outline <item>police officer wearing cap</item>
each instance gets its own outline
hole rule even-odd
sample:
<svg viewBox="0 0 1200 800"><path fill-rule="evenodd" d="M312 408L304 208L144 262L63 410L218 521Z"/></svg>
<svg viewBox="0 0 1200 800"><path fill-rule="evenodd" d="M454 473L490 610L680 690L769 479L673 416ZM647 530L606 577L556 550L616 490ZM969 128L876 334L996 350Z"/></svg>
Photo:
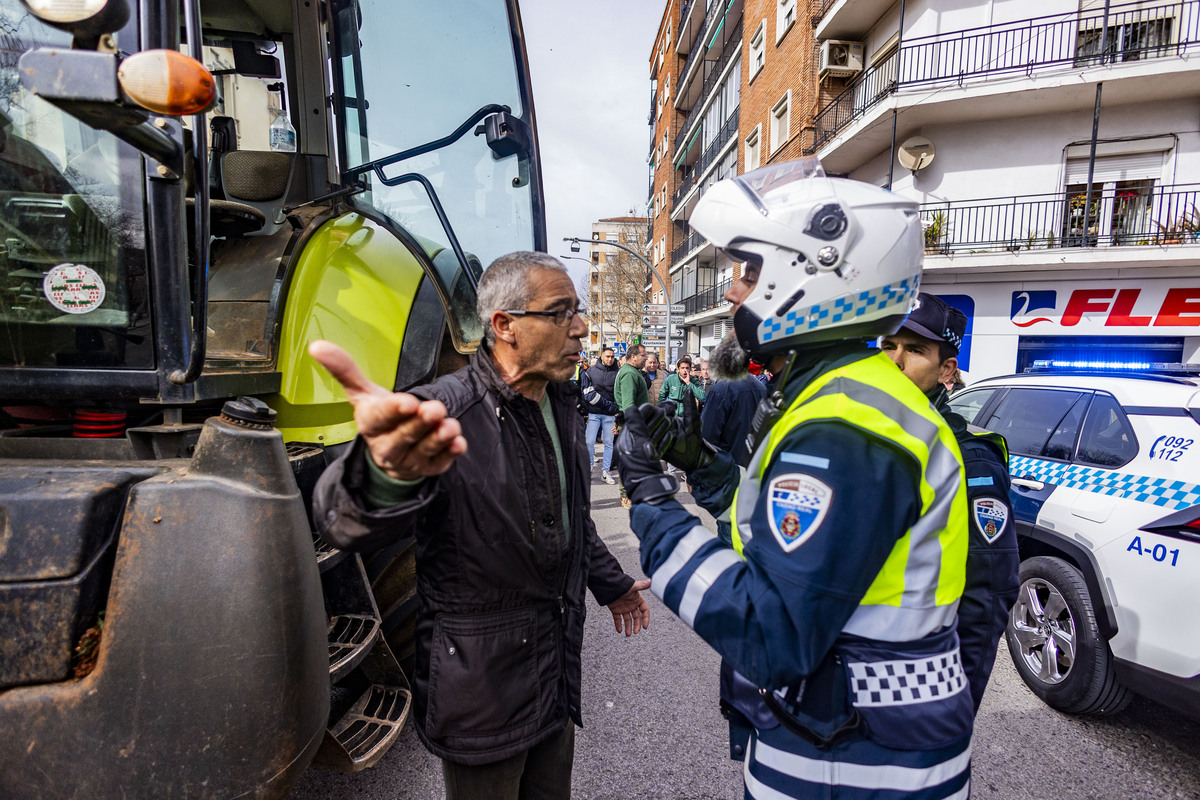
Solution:
<svg viewBox="0 0 1200 800"><path fill-rule="evenodd" d="M965 586L958 612L958 630L962 663L969 680L972 697L977 711L995 661L997 648L1019 588L1019 558L1014 519L1009 496L1008 448L1001 435L968 425L965 419L950 409L945 387L958 368L958 356L966 328L966 316L935 295L920 293L917 304L898 332L880 339L880 346L944 416L959 443L966 471L970 537Z"/></svg>
<svg viewBox="0 0 1200 800"><path fill-rule="evenodd" d="M701 199L690 221L698 231L744 264L742 277L728 290L738 342L776 376L750 433L752 460L743 474L730 456L702 441L695 404L685 397L675 416L647 404L629 415L618 445L623 479L632 498L631 527L640 539L642 564L656 595L723 656L722 696L730 708L732 753L743 756L746 798L965 798L969 791L972 702L960 661L955 615L963 585L967 546L966 489L958 446L947 423L883 353L866 348L868 340L896 331L916 297L923 246L915 204L869 184L825 177L815 159L771 166L717 183ZM674 499L675 480L661 472L659 455L688 474L696 500L715 516L732 521L734 545L724 544Z"/></svg>

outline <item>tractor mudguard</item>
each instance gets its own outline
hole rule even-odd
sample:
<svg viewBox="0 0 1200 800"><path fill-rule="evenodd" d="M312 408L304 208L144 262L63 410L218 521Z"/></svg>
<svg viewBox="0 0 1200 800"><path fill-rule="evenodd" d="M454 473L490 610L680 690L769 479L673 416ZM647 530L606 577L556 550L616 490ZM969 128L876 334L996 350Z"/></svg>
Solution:
<svg viewBox="0 0 1200 800"><path fill-rule="evenodd" d="M102 638L95 668L85 677L0 690L0 716L7 732L0 739L0 796L12 799L76 796L113 797L283 797L312 759L322 739L329 707L327 623L308 520L280 434L268 426L224 416L207 420L191 462L157 462L175 466L130 484L116 544ZM19 461L4 469L22 469Z"/></svg>

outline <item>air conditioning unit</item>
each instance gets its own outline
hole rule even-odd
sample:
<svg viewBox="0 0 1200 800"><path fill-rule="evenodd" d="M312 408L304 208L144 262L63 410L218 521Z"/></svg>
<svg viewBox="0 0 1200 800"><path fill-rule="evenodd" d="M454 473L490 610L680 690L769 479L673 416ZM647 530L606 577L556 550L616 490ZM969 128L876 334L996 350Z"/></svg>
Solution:
<svg viewBox="0 0 1200 800"><path fill-rule="evenodd" d="M819 77L851 77L863 71L864 45L860 42L836 40L826 40L821 43L819 66Z"/></svg>

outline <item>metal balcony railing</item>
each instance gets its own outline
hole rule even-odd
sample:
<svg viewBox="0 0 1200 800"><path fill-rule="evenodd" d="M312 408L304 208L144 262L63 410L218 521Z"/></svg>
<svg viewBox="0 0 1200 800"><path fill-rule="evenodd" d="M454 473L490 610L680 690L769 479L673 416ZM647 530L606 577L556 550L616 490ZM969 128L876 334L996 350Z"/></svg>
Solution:
<svg viewBox="0 0 1200 800"><path fill-rule="evenodd" d="M740 54L743 31L742 21L739 20L727 45L724 52L705 80L704 84L697 100L693 105L679 131L674 146L674 153L678 156L680 150L686 143L687 137L706 106L705 101L710 95L718 80L728 64L735 54Z"/></svg>
<svg viewBox="0 0 1200 800"><path fill-rule="evenodd" d="M673 211L696 184L696 172L694 167L688 167L683 170L681 177L679 186L673 195L671 209Z"/></svg>
<svg viewBox="0 0 1200 800"><path fill-rule="evenodd" d="M1061 14L918 38L903 42L900 49L858 76L816 115L814 149L818 149L890 94L904 88L946 82L960 85L974 79L1021 72L1030 74L1183 55L1200 43L1200 0L1186 1L1148 7L1136 2L1112 6L1106 16L1102 6L1084 12Z"/></svg>
<svg viewBox="0 0 1200 800"><path fill-rule="evenodd" d="M677 84L677 91L683 91L692 78L690 72L700 54L707 52L707 35L713 21L725 8L727 0L711 0L701 31L693 45L683 68L679 74L680 78Z"/></svg>
<svg viewBox="0 0 1200 800"><path fill-rule="evenodd" d="M670 212L674 211L697 183L699 178L712 163L731 139L737 135L740 106L734 109L731 115L723 124L716 137L704 151L694 165L683 169L680 185L673 195ZM700 196L702 196L706 188L702 183L699 187Z"/></svg>
<svg viewBox="0 0 1200 800"><path fill-rule="evenodd" d="M821 0L820 4L814 9L812 16L812 24L817 24L828 12L836 3L839 0Z"/></svg>
<svg viewBox="0 0 1200 800"><path fill-rule="evenodd" d="M723 297L724 293L731 285L733 279L727 279L716 285L703 289L683 300L685 308L685 317L713 309L725 304Z"/></svg>
<svg viewBox="0 0 1200 800"><path fill-rule="evenodd" d="M1200 242L1200 184L1191 184L1128 188L1105 192L1096 183L1087 210L1083 191L958 201L922 205L920 210L925 232L925 252L935 254L1018 251L1065 247L1129 247Z"/></svg>
<svg viewBox="0 0 1200 800"><path fill-rule="evenodd" d="M695 174L699 179L713 162L728 142L737 135L740 106L734 109L723 124L716 137L705 149L694 167Z"/></svg>
<svg viewBox="0 0 1200 800"><path fill-rule="evenodd" d="M700 247L707 244L708 240L697 231L693 230L680 245L676 246L672 252L671 264L674 265L680 262L687 254Z"/></svg>

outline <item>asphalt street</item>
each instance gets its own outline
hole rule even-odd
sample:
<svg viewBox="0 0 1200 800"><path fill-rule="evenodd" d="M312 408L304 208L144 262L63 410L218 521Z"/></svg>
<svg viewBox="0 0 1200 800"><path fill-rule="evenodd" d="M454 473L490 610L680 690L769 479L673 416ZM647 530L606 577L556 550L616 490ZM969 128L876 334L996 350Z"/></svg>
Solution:
<svg viewBox="0 0 1200 800"><path fill-rule="evenodd" d="M651 627L632 639L615 633L608 610L591 604L583 653L583 727L577 734L573 796L590 800L698 800L742 798L741 765L728 759L726 726L717 709L717 658L711 649L650 595ZM1017 675L1002 642L993 676L976 722L973 763L973 799L1123 800L1127 798L1200 798L1200 724L1140 697L1123 713L1105 719L1070 717L1054 712L1031 694ZM404 800L434 800L443 796L440 762L423 749L410 725L377 767L355 776L309 770L291 795L297 800L340 798ZM593 487L593 518L602 537L629 573L641 577L636 540L628 528L628 512L620 507L617 488L600 482L597 471ZM690 506L690 495L679 495Z"/></svg>

